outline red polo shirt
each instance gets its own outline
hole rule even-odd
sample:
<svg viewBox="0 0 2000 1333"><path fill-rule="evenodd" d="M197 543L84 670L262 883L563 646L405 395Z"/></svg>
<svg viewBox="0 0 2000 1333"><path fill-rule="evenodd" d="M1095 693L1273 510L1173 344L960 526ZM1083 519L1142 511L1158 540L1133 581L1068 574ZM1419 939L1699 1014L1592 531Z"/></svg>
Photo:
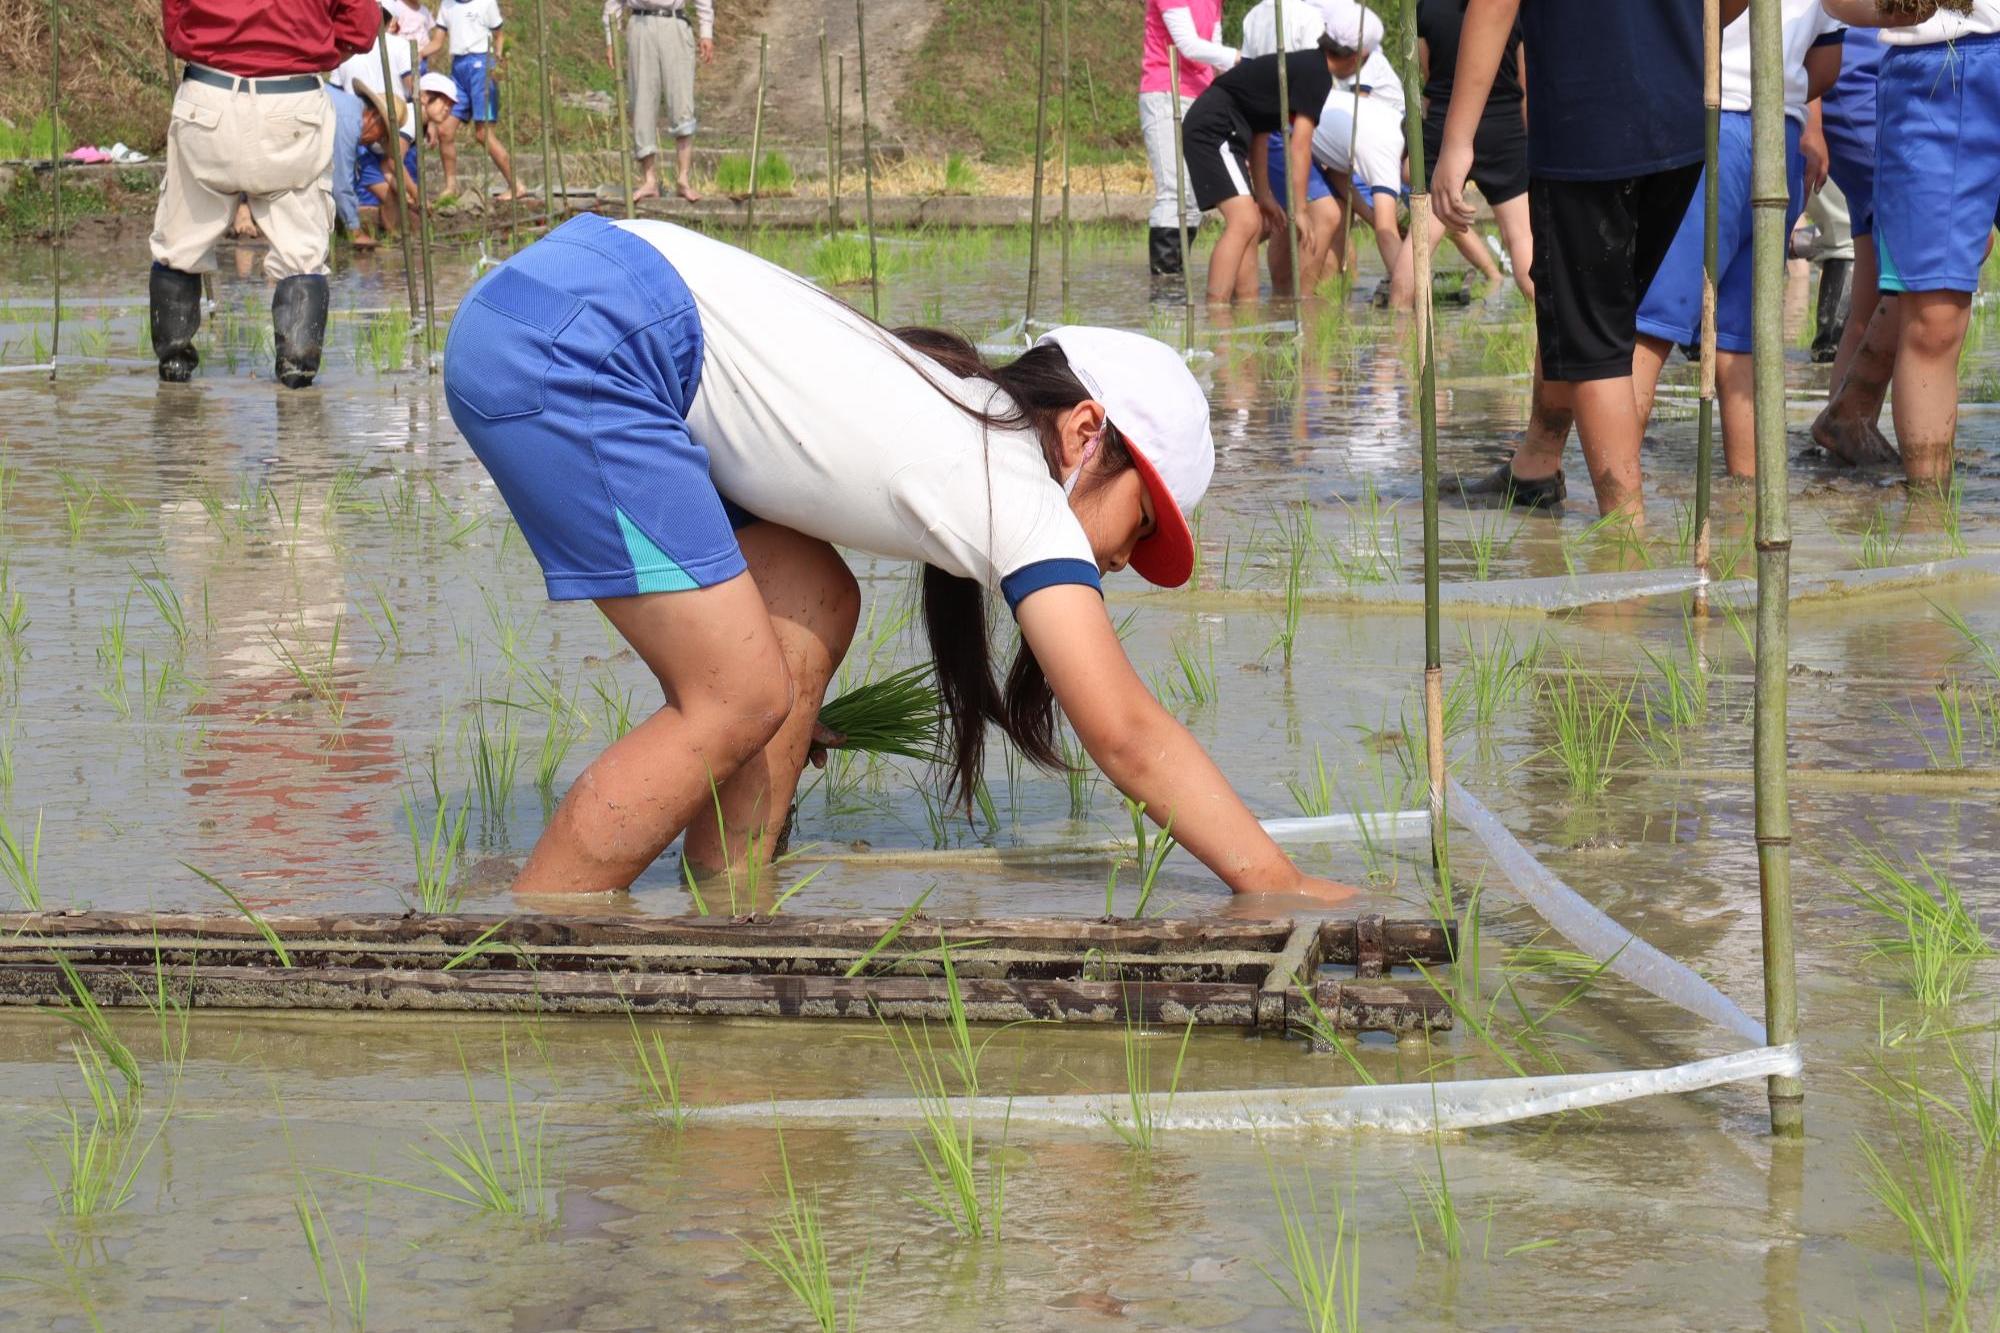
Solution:
<svg viewBox="0 0 2000 1333"><path fill-rule="evenodd" d="M351 55L371 48L381 25L381 10L375 0L163 0L163 19L168 46L176 57L244 77L270 77L330 71Z"/></svg>

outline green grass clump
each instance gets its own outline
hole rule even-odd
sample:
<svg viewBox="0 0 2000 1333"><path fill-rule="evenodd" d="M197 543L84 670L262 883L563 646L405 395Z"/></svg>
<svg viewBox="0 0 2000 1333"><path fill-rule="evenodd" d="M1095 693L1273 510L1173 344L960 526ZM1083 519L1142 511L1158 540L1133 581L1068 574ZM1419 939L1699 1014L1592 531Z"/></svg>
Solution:
<svg viewBox="0 0 2000 1333"><path fill-rule="evenodd" d="M779 1278L824 1333L840 1333L840 1302L835 1290L816 1190L802 1193L796 1185L781 1130L777 1134L785 1210L768 1228L768 1248L744 1241L749 1255ZM845 1297L845 1327L851 1333L858 1325L858 1312L867 1271L866 1255Z"/></svg>
<svg viewBox="0 0 2000 1333"><path fill-rule="evenodd" d="M952 195L969 195L977 192L980 183L978 174L972 162L965 154L955 152L948 155L944 168L943 194Z"/></svg>
<svg viewBox="0 0 2000 1333"><path fill-rule="evenodd" d="M759 160L756 176L757 193L761 196L793 193L795 187L795 174L789 160L778 151L766 151ZM748 154L726 154L717 161L715 187L721 194L746 195L750 192L751 176Z"/></svg>
<svg viewBox="0 0 2000 1333"><path fill-rule="evenodd" d="M1257 1266L1312 1333L1353 1333L1361 1327L1359 1306L1360 1260L1358 1229L1349 1225L1339 1199L1330 1199L1323 1205L1318 1197L1309 1163L1301 1159L1295 1184L1282 1175L1266 1150L1267 1171L1284 1238L1284 1248L1275 1256L1285 1272L1283 1278L1260 1262Z"/></svg>
<svg viewBox="0 0 2000 1333"><path fill-rule="evenodd" d="M1868 956L1898 962L1917 1001L1928 1010L1945 1009L1964 996L1975 964L1996 954L1951 876L1920 853L1913 867L1895 861L1880 849L1858 842L1854 844L1867 878L1842 872L1862 907L1898 929L1896 934L1867 940Z"/></svg>
<svg viewBox="0 0 2000 1333"><path fill-rule="evenodd" d="M462 1048L460 1058L471 1121L471 1132L429 1128L443 1146L442 1152L411 1146L411 1158L432 1168L443 1184L436 1186L384 1177L361 1177L375 1183L468 1206L482 1212L527 1219L546 1219L555 1212L544 1152L545 1109L527 1123L519 1100L507 1042L502 1038L501 1078L505 1089L504 1110L494 1133L489 1134L486 1111L480 1104Z"/></svg>
<svg viewBox="0 0 2000 1333"><path fill-rule="evenodd" d="M939 743L939 702L930 664L921 664L858 686L821 706L819 723L844 737L842 749L897 756L929 762L936 759Z"/></svg>
<svg viewBox="0 0 2000 1333"><path fill-rule="evenodd" d="M806 256L804 268L808 276L822 287L852 286L868 282L870 275L868 243L865 236L842 232L823 237Z"/></svg>

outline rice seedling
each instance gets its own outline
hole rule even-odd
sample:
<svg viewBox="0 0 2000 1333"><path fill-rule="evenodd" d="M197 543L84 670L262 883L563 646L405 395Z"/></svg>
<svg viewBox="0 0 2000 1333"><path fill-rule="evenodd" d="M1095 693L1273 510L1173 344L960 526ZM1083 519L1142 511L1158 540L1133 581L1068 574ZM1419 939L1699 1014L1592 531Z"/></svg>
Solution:
<svg viewBox="0 0 2000 1333"><path fill-rule="evenodd" d="M1297 1185L1284 1178L1260 1141L1284 1238L1284 1248L1275 1255L1288 1280L1283 1280L1261 1261L1257 1266L1278 1293L1299 1316L1310 1333L1357 1333L1360 1328L1360 1248L1358 1228L1351 1228L1339 1200L1331 1199L1323 1206L1316 1190L1310 1163L1302 1158L1297 1169Z"/></svg>
<svg viewBox="0 0 2000 1333"><path fill-rule="evenodd" d="M1140 894L1133 913L1134 919L1143 918L1155 888L1159 874L1168 856L1177 844L1171 835L1171 817L1156 835L1145 818L1146 804L1126 797L1124 804L1133 826L1136 864L1140 877ZM1110 913L1110 890L1107 889L1107 917Z"/></svg>
<svg viewBox="0 0 2000 1333"><path fill-rule="evenodd" d="M0 815L0 871L4 873L23 909L32 912L42 911L44 906L39 872L39 860L44 814L39 808L32 836L24 838L15 831L4 815Z"/></svg>
<svg viewBox="0 0 2000 1333"><path fill-rule="evenodd" d="M919 916L927 899L936 888L934 884L925 889L903 912L884 934L870 945L842 975L846 978L851 979L863 974L872 960L882 951L898 939L911 920Z"/></svg>
<svg viewBox="0 0 2000 1333"><path fill-rule="evenodd" d="M819 1209L818 1190L801 1193L796 1185L781 1127L777 1132L785 1209L779 1219L768 1226L768 1249L743 1240L746 1251L781 1281L824 1333L840 1333L840 1308L845 1307L845 1327L850 1333L859 1326L859 1310L868 1267L866 1254L842 1301L836 1292Z"/></svg>
<svg viewBox="0 0 2000 1333"><path fill-rule="evenodd" d="M1104 1117L1105 1123L1133 1151L1144 1153L1153 1150L1162 1131L1162 1122L1171 1112L1181 1078L1194 1024L1192 1016L1185 1025L1169 1077L1164 1103L1160 1102L1153 1088L1152 1056L1151 1043L1133 1021L1134 1004L1128 991L1123 1039L1123 1051L1129 1119L1122 1120L1107 1113Z"/></svg>
<svg viewBox="0 0 2000 1333"><path fill-rule="evenodd" d="M1657 685L1648 683L1644 691L1640 716L1646 729L1640 740L1656 764L1679 764L1682 755L1684 733L1698 725L1708 715L1710 666L1702 651L1691 616L1683 616L1683 635L1687 661L1669 657L1642 643L1640 649L1659 677Z"/></svg>
<svg viewBox="0 0 2000 1333"><path fill-rule="evenodd" d="M1286 785L1302 816L1323 818L1332 814L1337 796L1336 787L1326 766L1320 746L1314 745L1314 769L1302 780L1286 779Z"/></svg>
<svg viewBox="0 0 2000 1333"><path fill-rule="evenodd" d="M632 698L635 691L631 687L620 691L615 689L615 680L608 684L603 679L592 679L591 686L599 701L599 709L608 741L616 741L631 731L634 724L631 716Z"/></svg>
<svg viewBox="0 0 2000 1333"><path fill-rule="evenodd" d="M763 153L756 165L756 190L760 196L788 194L795 190L795 173L788 159L782 153L772 150ZM749 155L744 153L725 153L717 160L714 181L716 191L730 195L748 195L751 187L751 165Z"/></svg>
<svg viewBox="0 0 2000 1333"><path fill-rule="evenodd" d="M10 569L7 561L0 559L0 635L4 635L9 656L17 672L26 653L25 632L31 624L24 595L18 590L11 587Z"/></svg>
<svg viewBox="0 0 2000 1333"><path fill-rule="evenodd" d="M278 663L296 680L305 696L322 704L331 716L336 727L343 725L346 701L338 680L338 655L343 616L337 613L331 621L329 638L322 653L315 651L309 656L286 645L274 625L267 629L267 635Z"/></svg>
<svg viewBox="0 0 2000 1333"><path fill-rule="evenodd" d="M61 1213L80 1222L102 1217L127 1204L136 1190L137 1178L166 1128L169 1116L162 1114L149 1135L144 1135L143 1096L139 1087L128 1080L121 1089L113 1085L114 1062L95 1041L85 1036L73 1044L73 1053L85 1095L80 1105L66 1091L61 1094L62 1109L54 1115L60 1130L53 1160L36 1151Z"/></svg>
<svg viewBox="0 0 2000 1333"><path fill-rule="evenodd" d="M223 894L241 915L245 917L266 941L281 967L290 968L294 965L276 930L246 903L240 895L211 874L182 861L183 867Z"/></svg>
<svg viewBox="0 0 2000 1333"><path fill-rule="evenodd" d="M367 1237L365 1220L359 1251L351 1264L343 1256L337 1234L305 1173L296 1171L295 1209L331 1326L344 1326L354 1333L361 1333L367 1326L369 1287L367 1268ZM339 1282L341 1299L336 1305L333 1289L333 1281Z"/></svg>
<svg viewBox="0 0 2000 1333"><path fill-rule="evenodd" d="M657 1031L650 1033L650 1043L637 1024L636 1016L628 1005L626 1009L636 1061L636 1068L650 1111L661 1119L676 1136L685 1129L695 1114L694 1108L686 1104L681 1093L679 1071L667 1051L662 1035Z"/></svg>
<svg viewBox="0 0 2000 1333"><path fill-rule="evenodd" d="M973 1099L979 1097L979 1064L995 1033L975 1044L952 958L952 946L940 936L938 948L948 997L947 1048L940 1055L926 1022L913 1032L907 1022L899 1023L900 1033L882 1024L919 1106L922 1126L910 1133L932 1191L915 1201L951 1226L959 1237L976 1241L1000 1239L1004 1217L1005 1162L996 1152L987 1151L982 1182L978 1161L980 1140L975 1114L956 1098ZM1006 1125L1003 1121L1000 1146L1005 1147Z"/></svg>
<svg viewBox="0 0 2000 1333"><path fill-rule="evenodd" d="M1572 798L1588 798L1602 793L1619 766L1614 755L1620 740L1632 727L1630 704L1633 686L1620 691L1589 676L1574 661L1565 657L1566 673L1543 684L1544 711L1553 731L1555 741L1542 752L1557 759Z"/></svg>
<svg viewBox="0 0 2000 1333"><path fill-rule="evenodd" d="M937 760L939 741L939 701L929 662L901 670L879 680L865 681L821 706L819 723L843 737L841 749L889 755L929 762Z"/></svg>
<svg viewBox="0 0 2000 1333"><path fill-rule="evenodd" d="M1163 692L1176 701L1190 707L1198 707L1215 702L1218 696L1218 686L1212 635L1204 638L1205 654L1181 639L1174 640L1171 647L1178 675L1168 674Z"/></svg>
<svg viewBox="0 0 2000 1333"><path fill-rule="evenodd" d="M1960 639L1962 646L1954 661L1972 660L1983 666L1996 682L2000 682L2000 648L1973 628L1964 615L1956 610L1933 601L1928 604Z"/></svg>
<svg viewBox="0 0 2000 1333"><path fill-rule="evenodd" d="M1915 998L1928 1010L1942 1010L1954 1004L1966 991L1975 964L1996 954L1951 876L1920 852L1914 868L1894 861L1880 849L1856 840L1852 844L1869 879L1840 868L1836 870L1854 892L1859 905L1900 930L1895 935L1872 938L1865 943L1868 957L1893 961L1900 966Z"/></svg>
<svg viewBox="0 0 2000 1333"><path fill-rule="evenodd" d="M1932 696L1936 707L1936 731L1940 741L1933 743L1931 730L1913 702L1907 716L1890 704L1885 706L1890 715L1916 739L1923 749L1930 767L1949 771L1964 769L1966 760L1967 710L1971 710L1975 736L1979 731L1983 713L1979 697L1963 687L1955 674L1933 686Z"/></svg>
<svg viewBox="0 0 2000 1333"><path fill-rule="evenodd" d="M1525 650L1518 648L1510 630L1503 628L1497 635L1475 645L1468 628L1461 627L1461 641L1467 669L1454 673L1453 687L1458 689L1461 681L1469 692L1469 707L1473 726L1483 731L1491 727L1503 709L1513 704L1530 682L1544 649L1544 640L1538 634Z"/></svg>
<svg viewBox="0 0 2000 1333"><path fill-rule="evenodd" d="M1908 530L1908 514L1906 510L1903 522L1892 531L1888 514L1885 506L1877 505L1862 529L1858 546L1852 548L1859 567L1865 569L1882 568L1894 564L1900 556Z"/></svg>
<svg viewBox="0 0 2000 1333"><path fill-rule="evenodd" d="M1293 661L1294 646L1302 617L1304 588L1312 553L1317 547L1314 515L1309 502L1301 500L1292 507L1289 516L1281 513L1276 520L1283 543L1284 561L1283 605L1280 626L1270 648L1281 651L1283 666L1289 671Z"/></svg>
<svg viewBox="0 0 2000 1333"><path fill-rule="evenodd" d="M848 233L835 233L819 240L808 255L804 268L806 273L814 282L823 287L851 286L868 282L870 274L867 237Z"/></svg>
<svg viewBox="0 0 2000 1333"><path fill-rule="evenodd" d="M1431 1226L1435 1229L1439 1247L1448 1261L1455 1263L1463 1255L1464 1227L1451 1187L1442 1151L1442 1135L1434 1126L1431 1135L1437 1173L1435 1179L1425 1170L1418 1169L1418 1182ZM1405 1200L1410 1212L1412 1228L1421 1254L1428 1254L1429 1250L1424 1223L1420 1217L1416 1203L1405 1191ZM1431 1082L1434 1117L1436 1085L1434 1073Z"/></svg>
<svg viewBox="0 0 2000 1333"><path fill-rule="evenodd" d="M462 795L455 816L451 812L434 776L432 786L434 811L428 822L421 820L407 788L401 797L412 848L417 909L431 914L456 912L463 899L463 888L455 882L459 859L465 845L467 820L473 801L471 791Z"/></svg>
<svg viewBox="0 0 2000 1333"><path fill-rule="evenodd" d="M1950 1328L1967 1328L1969 1306L1983 1289L1991 1242L1989 1204L1976 1167L1963 1161L1964 1147L1921 1098L1896 1117L1893 1146L1886 1156L1864 1138L1857 1140L1868 1169L1867 1188L1906 1232L1917 1279L1921 1327L1932 1327L1927 1269L1934 1271L1946 1290Z"/></svg>
<svg viewBox="0 0 2000 1333"><path fill-rule="evenodd" d="M1466 559L1470 561L1476 581L1485 582L1491 579L1496 559L1506 557L1527 520L1511 510L1490 512L1473 519L1468 537L1459 544Z"/></svg>
<svg viewBox="0 0 2000 1333"><path fill-rule="evenodd" d="M553 1218L556 1206L548 1174L544 1140L546 1108L535 1114L529 1125L521 1106L508 1043L503 1034L500 1073L505 1099L494 1132L489 1135L486 1118L462 1046L459 1055L471 1122L470 1132L426 1126L442 1146L438 1151L412 1145L406 1151L415 1162L430 1167L441 1183L432 1185L380 1176L360 1176L370 1182L467 1206L481 1212L516 1218L544 1220Z"/></svg>
<svg viewBox="0 0 2000 1333"><path fill-rule="evenodd" d="M481 811L488 822L495 825L504 823L506 807L517 779L521 755L519 731L513 702L510 696L499 698L480 698L475 701L470 730L470 757ZM499 707L497 722L489 723L487 713L488 703Z"/></svg>
<svg viewBox="0 0 2000 1333"><path fill-rule="evenodd" d="M99 645L96 651L96 661L106 681L98 690L98 694L113 706L121 718L129 719L131 711L126 674L128 651L127 626L130 598L129 593L99 632Z"/></svg>
<svg viewBox="0 0 2000 1333"><path fill-rule="evenodd" d="M370 593L380 619L370 614L366 608L357 604L355 610L379 641L379 652L392 653L399 658L405 653L400 621L380 587L371 585Z"/></svg>

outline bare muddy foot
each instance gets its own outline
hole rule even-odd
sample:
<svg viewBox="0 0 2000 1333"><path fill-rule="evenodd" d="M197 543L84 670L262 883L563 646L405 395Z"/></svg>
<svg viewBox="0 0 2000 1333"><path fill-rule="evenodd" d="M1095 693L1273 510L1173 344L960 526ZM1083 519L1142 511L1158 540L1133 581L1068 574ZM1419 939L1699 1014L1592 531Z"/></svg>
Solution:
<svg viewBox="0 0 2000 1333"><path fill-rule="evenodd" d="M1823 410L1811 427L1811 437L1833 460L1846 466L1861 467L1896 465L1901 461L1899 452L1873 422L1835 416Z"/></svg>
<svg viewBox="0 0 2000 1333"><path fill-rule="evenodd" d="M634 190L632 198L635 203L642 200L660 197L660 191L657 185L642 185Z"/></svg>
<svg viewBox="0 0 2000 1333"><path fill-rule="evenodd" d="M682 184L678 190L680 197L689 202L699 202L703 196L686 184Z"/></svg>

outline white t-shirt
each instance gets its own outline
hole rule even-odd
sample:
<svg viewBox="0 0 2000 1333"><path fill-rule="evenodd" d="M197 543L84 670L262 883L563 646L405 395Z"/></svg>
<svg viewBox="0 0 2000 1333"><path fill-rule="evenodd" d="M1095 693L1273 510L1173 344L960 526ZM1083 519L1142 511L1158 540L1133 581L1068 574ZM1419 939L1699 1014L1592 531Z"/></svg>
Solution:
<svg viewBox="0 0 2000 1333"><path fill-rule="evenodd" d="M1782 0L1783 67L1785 72L1785 113L1790 119L1805 122L1808 85L1807 54L1823 36L1843 32L1846 26L1830 17L1817 0ZM1721 108L1726 111L1746 112L1751 109L1750 15L1746 12L1725 28L1721 44Z"/></svg>
<svg viewBox="0 0 2000 1333"><path fill-rule="evenodd" d="M705 343L700 387L686 415L692 437L708 452L711 476L719 492L755 515L851 549L927 563L1004 593L1011 606L1029 591L1056 583L1099 584L1094 555L1032 432L984 429L945 398L941 384L972 405L1008 404L990 385L959 380L806 281L741 249L663 221L635 220L615 223L647 241L672 263L695 298Z"/></svg>
<svg viewBox="0 0 2000 1333"><path fill-rule="evenodd" d="M382 60L380 52L386 46L393 78L399 86L395 91L404 96L408 91L404 85L412 69L409 41L378 35L377 43L368 50L349 57L328 76L328 83L351 92L357 83L382 92Z"/></svg>
<svg viewBox="0 0 2000 1333"><path fill-rule="evenodd" d="M438 24L447 30L450 51L453 56L488 53L492 44L492 32L502 26L503 19L495 0L443 0L438 12Z"/></svg>
<svg viewBox="0 0 2000 1333"><path fill-rule="evenodd" d="M1405 92L1401 81L1387 58L1378 47L1365 58L1354 79L1335 81L1335 90L1346 89L1351 103L1352 92L1357 82L1368 91L1369 96L1390 107L1398 117L1402 116L1406 108Z"/></svg>
<svg viewBox="0 0 2000 1333"><path fill-rule="evenodd" d="M395 36L406 41L415 40L421 45L437 25L435 20L427 9L420 5L407 4L400 0L384 0L384 7L395 16Z"/></svg>
<svg viewBox="0 0 2000 1333"><path fill-rule="evenodd" d="M1925 45L1951 41L1965 36L2000 33L2000 0L1974 0L1973 11L1970 15L1962 15L1941 9L1931 18L1920 24L1897 28L1881 29L1882 42L1891 45Z"/></svg>
<svg viewBox="0 0 2000 1333"><path fill-rule="evenodd" d="M1405 144L1401 114L1375 95L1364 96L1358 101L1358 123L1355 118L1357 104L1351 91L1334 90L1327 100L1312 138L1313 159L1338 176L1355 175L1372 189L1399 193L1403 185L1402 162ZM1350 141L1353 146L1354 163L1349 162Z"/></svg>
<svg viewBox="0 0 2000 1333"><path fill-rule="evenodd" d="M1296 51L1311 48L1326 31L1325 16L1314 0L1285 0L1286 51ZM1243 17L1242 26L1241 55L1248 59L1277 53L1275 0L1261 0Z"/></svg>

